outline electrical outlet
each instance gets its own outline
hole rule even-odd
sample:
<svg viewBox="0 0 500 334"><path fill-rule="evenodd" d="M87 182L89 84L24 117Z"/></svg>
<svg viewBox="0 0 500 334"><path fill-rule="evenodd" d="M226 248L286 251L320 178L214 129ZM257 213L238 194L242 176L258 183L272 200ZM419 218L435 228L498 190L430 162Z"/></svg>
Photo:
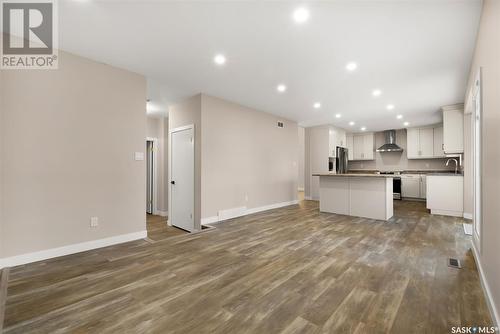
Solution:
<svg viewBox="0 0 500 334"><path fill-rule="evenodd" d="M90 226L93 227L97 227L99 223L98 221L98 217L91 217L90 220Z"/></svg>

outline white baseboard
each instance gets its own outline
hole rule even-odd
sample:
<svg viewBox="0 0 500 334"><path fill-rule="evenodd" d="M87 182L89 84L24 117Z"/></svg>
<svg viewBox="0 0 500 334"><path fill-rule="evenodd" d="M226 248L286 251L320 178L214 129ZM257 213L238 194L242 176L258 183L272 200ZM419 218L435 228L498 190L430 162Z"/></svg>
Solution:
<svg viewBox="0 0 500 334"><path fill-rule="evenodd" d="M168 215L168 211L166 211L156 210L155 214L163 217L167 217Z"/></svg>
<svg viewBox="0 0 500 334"><path fill-rule="evenodd" d="M486 298L486 300L494 325L498 327L500 324L500 319L498 311L494 303L490 287L487 280L481 263L480 256L479 256L474 242L471 242L473 255L478 268L480 279L481 284Z"/></svg>
<svg viewBox="0 0 500 334"><path fill-rule="evenodd" d="M457 211L443 210L439 210L431 209L431 214L436 215L441 215L459 217L463 217L463 212Z"/></svg>
<svg viewBox="0 0 500 334"><path fill-rule="evenodd" d="M291 205L298 204L299 200L292 200L294 201L282 202L260 207L247 209L243 212L239 209L239 215L234 215L230 218L226 218L222 219L218 216L207 217L201 219L201 223L202 225L211 224L215 224L223 221L228 219L235 218L251 214L269 210L287 206Z"/></svg>
<svg viewBox="0 0 500 334"><path fill-rule="evenodd" d="M71 254L109 246L136 240L146 238L147 236L147 230L106 238L84 242L40 251L15 256L6 258L0 259L0 268L6 267L10 267L44 260Z"/></svg>
<svg viewBox="0 0 500 334"><path fill-rule="evenodd" d="M468 213L464 212L463 214L463 218L471 220L473 219L473 217L472 213Z"/></svg>

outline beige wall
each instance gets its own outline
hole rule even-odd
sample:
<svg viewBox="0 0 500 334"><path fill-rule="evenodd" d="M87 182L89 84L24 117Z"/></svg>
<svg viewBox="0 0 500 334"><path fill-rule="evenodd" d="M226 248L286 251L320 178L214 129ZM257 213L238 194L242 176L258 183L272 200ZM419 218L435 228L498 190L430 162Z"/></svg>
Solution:
<svg viewBox="0 0 500 334"><path fill-rule="evenodd" d="M382 153L378 152L374 152L375 160L369 161L349 161L349 169L389 170L437 170L454 169L454 166L445 167L446 159L407 159L407 141L406 130L402 129L396 131L396 143L405 150L402 152L388 152ZM381 146L385 143L385 136L383 132L377 132L375 135L375 149Z"/></svg>
<svg viewBox="0 0 500 334"><path fill-rule="evenodd" d="M158 140L157 155L157 173L155 181L157 189L156 210L163 211L159 213L165 214L168 210L168 196L167 191L168 187L166 186L167 182L167 149L167 137L164 133L168 132L168 124L164 118L147 117L147 124L146 137L155 138ZM166 124L167 128L164 128Z"/></svg>
<svg viewBox="0 0 500 334"><path fill-rule="evenodd" d="M3 103L3 71L0 70L0 269L2 266L2 260L4 251L3 240L5 237L3 231L3 166L4 162L3 145L3 116L4 112ZM0 42L2 42L1 37Z"/></svg>
<svg viewBox="0 0 500 334"><path fill-rule="evenodd" d="M483 176L482 185L483 226L481 252L479 257L484 273L486 282L490 289L492 302L498 312L500 308L500 262L499 258L500 250L500 211L498 207L498 194L500 187L500 175L498 167L500 163L500 93L500 0L484 0L483 8L477 42L469 79L468 92L472 88L477 73L480 67L482 68L483 127L482 138L483 149L482 172ZM500 319L496 313L497 323Z"/></svg>
<svg viewBox="0 0 500 334"><path fill-rule="evenodd" d="M305 129L302 127L298 127L298 133L299 147L298 152L299 150L298 157L298 188L302 190L304 190L305 184Z"/></svg>
<svg viewBox="0 0 500 334"><path fill-rule="evenodd" d="M309 199L318 200L319 198L319 177L311 175L315 173L328 172L329 154L329 136L330 126L320 126L318 127L305 128L305 197Z"/></svg>
<svg viewBox="0 0 500 334"><path fill-rule="evenodd" d="M463 160L464 182L464 215L472 215L473 211L473 176L472 151L472 118L470 113L468 114L464 114L464 153Z"/></svg>
<svg viewBox="0 0 500 334"><path fill-rule="evenodd" d="M3 256L11 256L145 230L145 161L134 161L134 151L144 152L146 125L145 103L146 97L146 80L142 76L63 52L59 52L59 70L2 71L1 103L2 117L1 131L2 145L2 194L3 198L2 233L4 237ZM99 216L99 228L90 228L90 216Z"/></svg>
<svg viewBox="0 0 500 334"><path fill-rule="evenodd" d="M298 158L298 128L296 123L278 117L217 98L202 94L202 173L201 180L202 218L218 216L218 211L240 207L251 209L279 203L297 200ZM277 121L284 121L284 128L277 128Z"/></svg>
<svg viewBox="0 0 500 334"><path fill-rule="evenodd" d="M199 94L187 99L180 103L169 108L169 118L168 125L169 131L176 128L188 125L195 125L195 204L195 228L200 230L201 224L201 148L202 150L201 141L201 94ZM170 152L170 147L167 148ZM169 207L169 212L172 212ZM168 178L170 180L170 173ZM170 192L168 194L170 197Z"/></svg>

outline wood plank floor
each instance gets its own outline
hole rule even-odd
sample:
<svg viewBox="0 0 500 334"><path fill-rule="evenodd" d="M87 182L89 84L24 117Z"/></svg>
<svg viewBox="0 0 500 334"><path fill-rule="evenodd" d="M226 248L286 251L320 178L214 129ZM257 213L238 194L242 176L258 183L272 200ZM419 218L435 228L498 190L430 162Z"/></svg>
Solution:
<svg viewBox="0 0 500 334"><path fill-rule="evenodd" d="M218 224L216 229L204 233L175 236L153 243L138 241L13 268L10 272L4 328L5 333L334 333L449 333L451 326L492 325L480 285L477 271L469 247L469 238L463 234L462 219L429 215L421 202L396 202L394 219L384 222L318 212L318 202L303 201L298 205L267 211ZM460 270L447 267L447 257L458 257L465 267Z"/></svg>
<svg viewBox="0 0 500 334"><path fill-rule="evenodd" d="M189 233L185 231L176 227L167 225L167 217L160 216L156 215L147 214L147 232L148 238L154 241L158 241L175 236L187 234Z"/></svg>

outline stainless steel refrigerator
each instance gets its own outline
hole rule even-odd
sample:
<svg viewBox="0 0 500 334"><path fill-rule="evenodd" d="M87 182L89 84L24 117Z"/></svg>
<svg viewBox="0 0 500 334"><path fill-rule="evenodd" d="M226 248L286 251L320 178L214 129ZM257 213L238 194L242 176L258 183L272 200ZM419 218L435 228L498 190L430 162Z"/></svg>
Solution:
<svg viewBox="0 0 500 334"><path fill-rule="evenodd" d="M335 169L337 174L343 174L348 172L348 149L346 148L336 146L336 152Z"/></svg>

